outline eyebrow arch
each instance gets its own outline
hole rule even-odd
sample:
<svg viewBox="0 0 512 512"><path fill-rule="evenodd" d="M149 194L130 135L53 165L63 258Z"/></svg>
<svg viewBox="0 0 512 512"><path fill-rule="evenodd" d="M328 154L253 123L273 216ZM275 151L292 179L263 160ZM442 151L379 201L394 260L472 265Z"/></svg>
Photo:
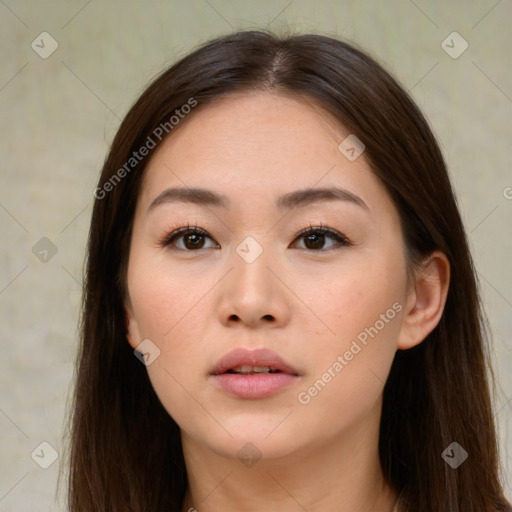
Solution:
<svg viewBox="0 0 512 512"><path fill-rule="evenodd" d="M290 210L296 207L304 207L314 203L330 201L345 201L359 206L369 211L367 204L358 196L351 192L345 189L334 187L327 187L323 188L310 188L298 190L285 194L279 197L276 204L279 210ZM148 209L148 213L158 206L166 203L179 202L185 202L204 206L221 207L229 210L231 202L227 197L207 189L196 188L172 187L165 190L154 199Z"/></svg>
<svg viewBox="0 0 512 512"><path fill-rule="evenodd" d="M334 187L327 187L323 188L311 188L299 190L285 194L277 199L277 205L280 210L289 210L296 207L303 207L315 203L330 201L345 201L359 206L369 211L367 204L357 195L345 189Z"/></svg>

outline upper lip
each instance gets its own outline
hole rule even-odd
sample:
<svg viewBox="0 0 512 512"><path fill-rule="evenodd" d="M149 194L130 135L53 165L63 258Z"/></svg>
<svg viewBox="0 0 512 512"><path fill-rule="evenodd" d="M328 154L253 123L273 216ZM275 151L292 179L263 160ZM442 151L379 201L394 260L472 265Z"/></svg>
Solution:
<svg viewBox="0 0 512 512"><path fill-rule="evenodd" d="M221 357L214 367L211 372L212 375L220 375L231 369L241 366L269 366L276 370L293 375L299 375L298 371L286 362L278 355L273 351L266 349L258 349L236 348Z"/></svg>

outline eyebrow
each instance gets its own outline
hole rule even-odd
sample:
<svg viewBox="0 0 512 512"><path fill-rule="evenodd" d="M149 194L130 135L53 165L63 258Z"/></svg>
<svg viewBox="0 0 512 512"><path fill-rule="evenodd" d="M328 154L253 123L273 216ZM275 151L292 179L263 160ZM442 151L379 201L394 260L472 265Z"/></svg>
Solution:
<svg viewBox="0 0 512 512"><path fill-rule="evenodd" d="M304 207L316 203L331 201L343 201L357 205L369 211L367 204L358 196L351 192L345 189L334 187L327 187L323 188L310 188L298 190L284 194L277 199L276 205L279 210L290 210L297 207ZM148 209L148 213L160 205L175 202L183 202L195 204L202 206L220 207L228 210L232 202L227 197L207 189L197 188L172 187L165 190L154 199Z"/></svg>

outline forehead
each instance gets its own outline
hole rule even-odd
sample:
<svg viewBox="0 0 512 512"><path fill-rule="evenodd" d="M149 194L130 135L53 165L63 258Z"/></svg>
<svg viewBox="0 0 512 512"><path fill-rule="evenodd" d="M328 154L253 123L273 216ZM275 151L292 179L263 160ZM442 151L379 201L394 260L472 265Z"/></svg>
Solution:
<svg viewBox="0 0 512 512"><path fill-rule="evenodd" d="M189 157L213 158L230 160L238 154L241 158L244 151L252 151L280 148L284 153L283 158L290 158L295 155L300 155L322 146L331 146L336 148L338 139L346 131L341 124L327 111L311 98L274 92L251 91L243 93L234 93L217 99L211 103L200 105L176 128L164 143L159 152L172 147L174 152ZM304 147L304 138L310 142ZM200 156L195 152L201 147Z"/></svg>
<svg viewBox="0 0 512 512"><path fill-rule="evenodd" d="M259 192L283 194L293 189L336 185L359 190L363 196L371 192L383 191L363 155L351 162L337 147L350 134L336 118L311 98L272 92L250 92L228 95L206 105L199 105L171 134L157 150L146 168L140 200L147 204L165 188L171 186L196 187L205 185L231 197L255 198Z"/></svg>

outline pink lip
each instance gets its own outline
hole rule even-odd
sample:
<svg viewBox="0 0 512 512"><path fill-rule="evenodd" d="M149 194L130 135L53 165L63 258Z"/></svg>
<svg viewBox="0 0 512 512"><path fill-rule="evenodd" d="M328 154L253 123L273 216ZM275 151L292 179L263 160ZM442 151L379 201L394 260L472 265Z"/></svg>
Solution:
<svg viewBox="0 0 512 512"><path fill-rule="evenodd" d="M269 397L289 386L299 378L299 374L297 370L285 362L275 353L266 349L251 350L244 348L238 348L228 353L219 360L211 372L211 378L218 387L230 395L247 399L255 399ZM280 372L277 373L250 374L246 375L226 373L230 369L243 365L256 366L269 366Z"/></svg>

